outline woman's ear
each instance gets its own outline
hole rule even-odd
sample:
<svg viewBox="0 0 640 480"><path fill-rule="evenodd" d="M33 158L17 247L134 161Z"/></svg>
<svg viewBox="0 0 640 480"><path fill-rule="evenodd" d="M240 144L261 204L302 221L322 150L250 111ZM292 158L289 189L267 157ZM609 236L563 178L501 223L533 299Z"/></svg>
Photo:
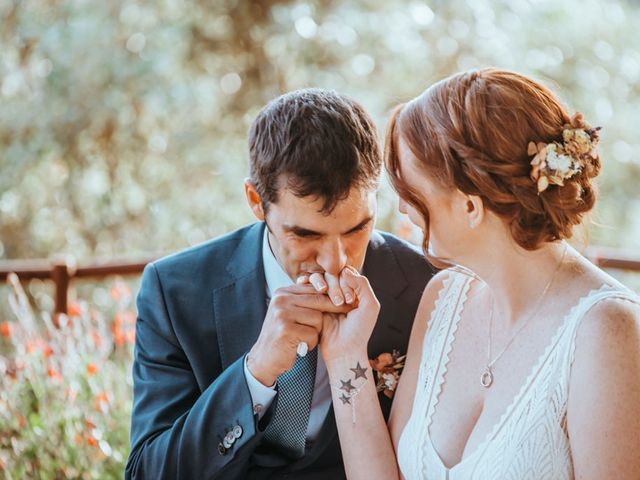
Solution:
<svg viewBox="0 0 640 480"><path fill-rule="evenodd" d="M471 229L475 229L481 223L484 218L485 211L484 206L482 199L478 196L472 195L467 195L465 204L468 224Z"/></svg>
<svg viewBox="0 0 640 480"><path fill-rule="evenodd" d="M264 222L265 216L263 207L262 200L259 194L256 190L254 185L250 179L246 178L244 181L244 185L246 198L249 206L257 219Z"/></svg>

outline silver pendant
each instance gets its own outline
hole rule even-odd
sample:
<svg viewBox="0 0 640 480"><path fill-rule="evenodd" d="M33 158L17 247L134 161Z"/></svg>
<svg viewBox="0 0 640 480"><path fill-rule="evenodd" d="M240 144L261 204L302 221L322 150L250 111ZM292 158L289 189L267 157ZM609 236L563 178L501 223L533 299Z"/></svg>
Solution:
<svg viewBox="0 0 640 480"><path fill-rule="evenodd" d="M492 368L488 366L483 369L483 370L480 381L483 387L488 388L492 385L493 381L493 374L491 369Z"/></svg>

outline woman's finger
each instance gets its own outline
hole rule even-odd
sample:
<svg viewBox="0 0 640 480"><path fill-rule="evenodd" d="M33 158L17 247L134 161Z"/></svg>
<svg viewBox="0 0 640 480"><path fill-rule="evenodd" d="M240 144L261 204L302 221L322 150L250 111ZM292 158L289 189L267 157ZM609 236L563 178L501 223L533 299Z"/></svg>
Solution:
<svg viewBox="0 0 640 480"><path fill-rule="evenodd" d="M309 281L314 287L318 292L324 292L327 290L327 286L326 282L322 273L314 272L309 277Z"/></svg>
<svg viewBox="0 0 640 480"><path fill-rule="evenodd" d="M339 284L344 296L345 302L348 304L352 304L356 298L354 290L348 285L342 273L339 278Z"/></svg>
<svg viewBox="0 0 640 480"><path fill-rule="evenodd" d="M365 276L359 274L351 268L345 268L343 272L346 285L354 291L361 304L375 305L379 306L379 302L375 296L368 280Z"/></svg>
<svg viewBox="0 0 640 480"><path fill-rule="evenodd" d="M327 292L332 302L337 306L345 304L345 300L338 276L333 275L325 272L324 278L328 288Z"/></svg>

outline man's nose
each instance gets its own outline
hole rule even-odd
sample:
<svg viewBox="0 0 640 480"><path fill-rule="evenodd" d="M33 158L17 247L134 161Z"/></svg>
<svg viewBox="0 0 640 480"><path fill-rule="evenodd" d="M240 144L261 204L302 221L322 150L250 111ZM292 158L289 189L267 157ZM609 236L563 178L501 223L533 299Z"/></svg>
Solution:
<svg viewBox="0 0 640 480"><path fill-rule="evenodd" d="M317 262L324 270L324 271L337 276L347 264L347 257L344 245L340 239L331 239L326 241L322 246L318 253Z"/></svg>

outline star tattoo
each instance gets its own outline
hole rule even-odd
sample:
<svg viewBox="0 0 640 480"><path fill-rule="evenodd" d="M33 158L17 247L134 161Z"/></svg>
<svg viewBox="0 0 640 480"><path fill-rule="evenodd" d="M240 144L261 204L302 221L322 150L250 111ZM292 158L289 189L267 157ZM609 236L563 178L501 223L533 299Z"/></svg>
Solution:
<svg viewBox="0 0 640 480"><path fill-rule="evenodd" d="M343 393L341 397L339 397L343 404L351 404L350 399L350 397L348 397L344 394Z"/></svg>
<svg viewBox="0 0 640 480"><path fill-rule="evenodd" d="M352 390L356 390L355 389L351 383L351 380L346 381L346 382L341 380L341 385L340 389L343 390L349 394L350 394Z"/></svg>
<svg viewBox="0 0 640 480"><path fill-rule="evenodd" d="M359 362L358 362L356 367L350 369L355 375L355 379L362 378L367 379L366 375L366 371L367 369L362 367Z"/></svg>

